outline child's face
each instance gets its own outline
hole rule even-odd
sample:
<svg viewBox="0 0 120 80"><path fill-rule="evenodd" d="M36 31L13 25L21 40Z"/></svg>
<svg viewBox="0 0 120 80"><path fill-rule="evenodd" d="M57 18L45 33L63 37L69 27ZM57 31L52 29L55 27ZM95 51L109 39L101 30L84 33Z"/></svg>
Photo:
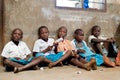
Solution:
<svg viewBox="0 0 120 80"><path fill-rule="evenodd" d="M78 34L75 35L75 39L79 42L81 42L84 38L84 32L83 31L79 31Z"/></svg>
<svg viewBox="0 0 120 80"><path fill-rule="evenodd" d="M64 38L67 34L67 32L66 28L61 28L58 33L58 37L60 38Z"/></svg>
<svg viewBox="0 0 120 80"><path fill-rule="evenodd" d="M41 39L46 40L48 40L49 33L48 29L44 28L43 27L40 31L40 34L39 34L41 38Z"/></svg>
<svg viewBox="0 0 120 80"><path fill-rule="evenodd" d="M21 40L22 36L22 32L19 30L15 30L17 31L14 31L12 35L12 39L15 41L17 41Z"/></svg>
<svg viewBox="0 0 120 80"><path fill-rule="evenodd" d="M102 30L98 27L97 27L93 30L92 34L96 37L98 37L100 35L101 31Z"/></svg>

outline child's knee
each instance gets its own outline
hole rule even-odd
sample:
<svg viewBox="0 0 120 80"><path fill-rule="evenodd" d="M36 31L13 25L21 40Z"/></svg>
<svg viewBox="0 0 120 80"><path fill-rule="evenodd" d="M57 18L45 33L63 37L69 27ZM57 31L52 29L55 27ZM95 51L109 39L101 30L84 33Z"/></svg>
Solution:
<svg viewBox="0 0 120 80"><path fill-rule="evenodd" d="M3 63L4 61L4 64L10 64L12 62L8 59L4 59Z"/></svg>

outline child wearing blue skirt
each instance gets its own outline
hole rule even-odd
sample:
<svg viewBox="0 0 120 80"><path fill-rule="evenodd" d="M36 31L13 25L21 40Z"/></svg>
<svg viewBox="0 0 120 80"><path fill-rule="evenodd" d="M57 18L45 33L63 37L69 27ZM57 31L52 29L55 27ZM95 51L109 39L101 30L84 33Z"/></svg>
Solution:
<svg viewBox="0 0 120 80"><path fill-rule="evenodd" d="M72 54L70 51L65 52L65 53L62 51L57 53L56 51L55 53L55 48L58 44L58 42L54 42L56 41L52 38L49 38L49 31L47 27L46 26L42 26L38 29L38 33L39 39L35 41L34 47L33 48L33 52L35 57L41 56L45 58L46 59L45 62L50 63L54 63L54 67L56 65L58 64L62 65L62 61L63 61L70 57ZM49 68L53 67L53 66L50 66L49 64Z"/></svg>
<svg viewBox="0 0 120 80"><path fill-rule="evenodd" d="M90 69L96 70L97 69L96 62L94 58L91 58L89 62L88 62L84 59L79 56L75 51L73 46L72 45L70 40L66 39L67 33L67 28L64 26L62 26L58 29L57 34L58 39L62 39L60 38L64 39L62 41L58 43L57 50L57 52L61 52L61 51L65 53L66 52L70 51L72 54L71 56L70 54L70 57L67 61L68 64L71 64L80 68L86 69L88 71L92 70ZM54 63L49 64L51 65L51 67L55 65Z"/></svg>
<svg viewBox="0 0 120 80"><path fill-rule="evenodd" d="M23 35L23 31L21 29L17 28L16 28L12 31L11 36L11 41L8 42L3 49L2 53L1 54L2 58L3 56L3 62L5 66L5 71L13 71L14 69L14 73L16 73L23 70L30 69L30 68L35 66L39 63L43 61L43 58L42 57L38 57L34 58L30 56L31 52L29 48L28 47L25 42L22 41Z"/></svg>
<svg viewBox="0 0 120 80"><path fill-rule="evenodd" d="M74 40L73 38L72 43L76 50L79 55L84 58L89 62L91 58L95 58L96 60L97 65L99 66L103 64L103 63L108 66L112 67L111 63L112 62L108 60L110 59L106 59L108 58L101 56L103 55L97 54L95 53L90 50L90 48L89 48L84 40L84 33L82 29L76 29L74 33Z"/></svg>

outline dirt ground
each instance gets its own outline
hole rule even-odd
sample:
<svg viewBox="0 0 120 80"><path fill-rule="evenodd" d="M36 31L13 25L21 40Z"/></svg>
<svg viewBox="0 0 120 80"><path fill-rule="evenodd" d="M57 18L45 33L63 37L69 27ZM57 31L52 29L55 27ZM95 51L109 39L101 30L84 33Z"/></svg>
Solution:
<svg viewBox="0 0 120 80"><path fill-rule="evenodd" d="M45 66L43 70L33 70L20 72L15 74L12 72L5 72L3 67L1 65L0 70L0 80L120 80L119 78L120 76L120 67L110 68L102 67L98 67L98 69L93 71L94 70L88 71L87 71L83 69L78 68L74 66L70 65L71 66L55 67L51 69L49 69L46 67Z"/></svg>

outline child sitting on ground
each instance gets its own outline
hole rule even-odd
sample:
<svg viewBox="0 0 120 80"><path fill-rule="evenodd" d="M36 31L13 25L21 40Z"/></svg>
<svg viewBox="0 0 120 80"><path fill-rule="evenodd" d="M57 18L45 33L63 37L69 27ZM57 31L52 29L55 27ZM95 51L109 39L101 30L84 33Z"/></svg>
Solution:
<svg viewBox="0 0 120 80"><path fill-rule="evenodd" d="M85 58L86 61L90 61L91 58L95 58L96 60L97 65L99 66L103 64L103 63L107 66L113 67L116 65L108 59L109 58L104 57L100 54L93 53L87 45L85 41L84 40L84 33L82 29L76 29L74 33L75 35L73 36L75 36L73 40L72 39L72 43L75 48L77 52L81 57Z"/></svg>
<svg viewBox="0 0 120 80"><path fill-rule="evenodd" d="M24 70L29 69L33 67L34 67L35 70L36 63L37 64L43 61L43 58L42 57L38 57L36 58L30 57L30 53L31 53L30 49L28 47L25 42L22 41L23 35L23 31L21 29L17 28L15 28L12 32L11 37L11 41L8 42L5 46L3 50L1 55L3 58L3 62L5 65L5 70L8 71L13 71L14 69L14 73L16 73L20 70L17 68L20 68L22 72L22 70Z"/></svg>
<svg viewBox="0 0 120 80"><path fill-rule="evenodd" d="M101 30L102 29L98 26L96 25L92 27L91 32L92 35L89 36L89 43L96 53L102 54L103 56L110 57L108 58L112 61L116 61L115 62L116 65L120 65L120 55L119 57L120 53L116 46L115 39L113 38L109 38L107 39L100 36Z"/></svg>
<svg viewBox="0 0 120 80"><path fill-rule="evenodd" d="M68 57L72 54L70 53L72 52L68 51L64 54L62 51L57 53L53 50L55 50L55 45L56 47L58 43L55 43L55 40L53 38L49 38L49 31L47 27L46 26L42 26L38 29L38 33L39 39L35 41L34 47L33 48L33 52L35 56L36 57L41 56L45 58L47 63L52 63L55 65L60 64L58 65L62 65L62 61L63 61L68 58L70 58ZM51 65L49 64L48 67L51 68Z"/></svg>
<svg viewBox="0 0 120 80"><path fill-rule="evenodd" d="M59 52L63 51L64 53L68 51L70 51L72 54L69 60L68 59L68 63L70 63L78 67L88 70L88 71L91 70L92 66L95 70L96 68L97 70L96 63L95 59L91 59L90 62L85 61L83 58L79 57L79 54L78 56L74 49L70 41L66 39L65 38L67 34L67 30L66 27L63 26L59 28L58 31L58 38L63 38L63 41L59 43L58 44L57 48L57 52ZM51 66L53 66L55 65L51 63Z"/></svg>

